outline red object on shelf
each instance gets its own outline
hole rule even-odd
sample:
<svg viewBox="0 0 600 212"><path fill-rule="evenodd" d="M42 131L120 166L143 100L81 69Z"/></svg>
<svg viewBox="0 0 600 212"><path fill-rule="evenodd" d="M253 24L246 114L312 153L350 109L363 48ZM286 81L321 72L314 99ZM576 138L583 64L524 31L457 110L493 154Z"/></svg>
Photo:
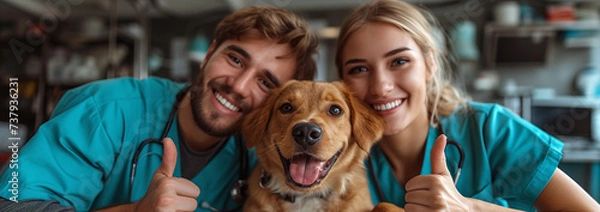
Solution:
<svg viewBox="0 0 600 212"><path fill-rule="evenodd" d="M546 11L547 19L550 22L556 22L571 21L575 21L576 19L576 12L574 7L569 5L552 5L547 7Z"/></svg>

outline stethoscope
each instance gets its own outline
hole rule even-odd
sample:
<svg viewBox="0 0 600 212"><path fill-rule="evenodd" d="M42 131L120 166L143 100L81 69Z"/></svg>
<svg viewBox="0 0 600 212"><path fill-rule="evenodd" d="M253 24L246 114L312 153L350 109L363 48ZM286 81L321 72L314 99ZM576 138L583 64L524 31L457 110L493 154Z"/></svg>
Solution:
<svg viewBox="0 0 600 212"><path fill-rule="evenodd" d="M143 141L138 147L134 153L131 165L130 182L128 193L129 202L131 203L133 184L136 174L136 170L138 162L139 156L144 147L150 144L158 144L162 145L162 140L167 137L167 135L171 127L180 102L188 91L189 91L191 86L189 84L176 95L176 100L170 112L168 120L159 139L150 138ZM233 185L230 193L233 200L241 204L245 200L247 193L248 166L249 168L248 159L248 151L244 140L241 135L235 135L234 138L240 152L241 161L238 179ZM202 202L200 207L214 211L218 211L206 202Z"/></svg>
<svg viewBox="0 0 600 212"><path fill-rule="evenodd" d="M462 147L459 143L454 140L448 138L446 146L451 145L455 146L458 150L460 155L459 160L459 162L457 166L457 169L454 176L454 183L456 184L458 181L463 165L465 155ZM368 164L370 172L370 174L375 184L378 197L381 202L387 202L387 200L384 195L378 178L374 170L374 166L370 155L369 154L367 161L368 159ZM443 128L440 124L440 126L441 134L445 134Z"/></svg>

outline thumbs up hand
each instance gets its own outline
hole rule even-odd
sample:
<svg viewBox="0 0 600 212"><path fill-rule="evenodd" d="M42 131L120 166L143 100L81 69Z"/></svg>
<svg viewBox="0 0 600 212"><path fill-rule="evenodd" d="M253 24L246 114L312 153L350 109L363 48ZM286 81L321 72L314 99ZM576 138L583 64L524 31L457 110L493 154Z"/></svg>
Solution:
<svg viewBox="0 0 600 212"><path fill-rule="evenodd" d="M171 138L165 138L163 141L163 155L162 162L159 168L155 171L148 189L144 197L139 201L135 203L135 211L194 211L197 207L197 202L196 198L200 195L200 189L192 182L186 179L173 177L173 175L177 161L177 149Z"/></svg>
<svg viewBox="0 0 600 212"><path fill-rule="evenodd" d="M431 151L431 164L432 174L428 175L420 175L413 178L408 181L405 186L406 190L405 201L406 199L405 211L468 211L469 208L467 204L468 200L457 191L451 175L446 164L446 160L444 151L447 141L446 135L440 135L436 140Z"/></svg>

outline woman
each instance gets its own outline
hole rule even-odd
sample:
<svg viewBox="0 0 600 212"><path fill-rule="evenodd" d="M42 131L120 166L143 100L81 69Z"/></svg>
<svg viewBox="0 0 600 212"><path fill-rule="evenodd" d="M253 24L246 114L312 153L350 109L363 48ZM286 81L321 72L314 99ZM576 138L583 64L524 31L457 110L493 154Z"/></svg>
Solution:
<svg viewBox="0 0 600 212"><path fill-rule="evenodd" d="M560 210L579 211L600 211L600 206L578 185L557 167L562 157L562 143L499 105L468 102L449 82L441 53L437 50L430 28L430 15L407 3L391 0L383 0L368 3L356 9L343 24L339 35L336 62L340 77L355 90L355 94L369 104L386 120L387 126L382 140L373 148L371 158L367 163L370 174L370 186L374 203L391 202L408 210L436 210L440 209L481 211L506 210L510 209L552 211ZM461 156L464 160L461 173L459 167ZM445 146L452 141L458 144ZM461 154L459 148L465 151Z"/></svg>

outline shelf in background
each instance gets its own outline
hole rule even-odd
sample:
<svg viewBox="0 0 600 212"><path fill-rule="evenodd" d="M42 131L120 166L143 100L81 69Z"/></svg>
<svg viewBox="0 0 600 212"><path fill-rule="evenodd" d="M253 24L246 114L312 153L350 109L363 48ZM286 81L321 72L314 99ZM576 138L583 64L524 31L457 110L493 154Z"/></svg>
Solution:
<svg viewBox="0 0 600 212"><path fill-rule="evenodd" d="M556 29L557 30L600 30L600 20L580 20L582 21L577 21L557 22L547 22L546 24Z"/></svg>
<svg viewBox="0 0 600 212"><path fill-rule="evenodd" d="M512 25L504 25L493 23L488 23L489 27L497 29L504 29L527 30L535 30L539 29L546 30L554 30L558 31L571 30L600 30L600 20L583 20L581 21L576 21L554 22L544 22L528 24Z"/></svg>
<svg viewBox="0 0 600 212"><path fill-rule="evenodd" d="M600 35L596 35L596 36L583 37L569 38L565 38L563 43L566 48L579 48L596 47L600 46Z"/></svg>
<svg viewBox="0 0 600 212"><path fill-rule="evenodd" d="M598 1L596 0L546 0L546 2L559 3L594 3Z"/></svg>
<svg viewBox="0 0 600 212"><path fill-rule="evenodd" d="M486 25L486 30L493 31L511 32L512 34L527 35L533 35L540 32L553 33L562 33L563 45L567 48L587 48L592 47L592 48L600 46L600 20L585 20L583 21L553 22L546 22L529 24L515 25L513 26L490 23Z"/></svg>

